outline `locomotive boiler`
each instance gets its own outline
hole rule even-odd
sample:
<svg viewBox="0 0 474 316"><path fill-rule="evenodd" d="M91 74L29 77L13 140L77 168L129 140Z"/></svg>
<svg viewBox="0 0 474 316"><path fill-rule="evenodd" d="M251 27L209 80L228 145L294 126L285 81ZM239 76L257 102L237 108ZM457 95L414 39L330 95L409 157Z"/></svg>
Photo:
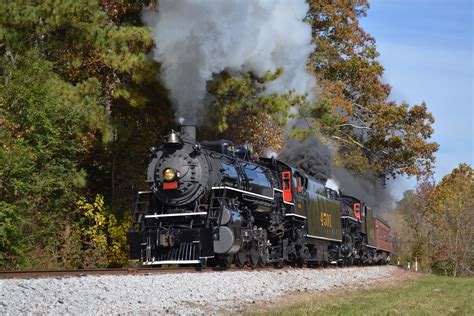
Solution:
<svg viewBox="0 0 474 316"><path fill-rule="evenodd" d="M244 266L263 266L270 264L280 267L287 263L300 266L333 263L348 264L382 262L389 260L390 244L388 227L384 221L384 231L377 235L384 236L383 248L377 249L374 219L370 210L358 199L337 194L299 169L273 158L253 159L250 149L236 146L227 140L197 142L195 126L183 126L180 131L172 131L164 137L162 145L151 150L146 179L150 190L139 192L134 210L134 225L128 236L132 259L139 259L146 265L187 264L197 265Z"/></svg>

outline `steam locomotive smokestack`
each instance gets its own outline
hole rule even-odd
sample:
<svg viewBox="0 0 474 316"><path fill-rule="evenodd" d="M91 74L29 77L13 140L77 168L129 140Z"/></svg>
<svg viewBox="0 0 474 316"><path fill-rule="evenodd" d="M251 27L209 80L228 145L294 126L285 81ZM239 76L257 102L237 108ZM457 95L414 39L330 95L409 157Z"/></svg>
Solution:
<svg viewBox="0 0 474 316"><path fill-rule="evenodd" d="M195 140L196 138L196 126L194 125L182 125L181 128L181 133L182 135L186 135L187 137L192 139Z"/></svg>

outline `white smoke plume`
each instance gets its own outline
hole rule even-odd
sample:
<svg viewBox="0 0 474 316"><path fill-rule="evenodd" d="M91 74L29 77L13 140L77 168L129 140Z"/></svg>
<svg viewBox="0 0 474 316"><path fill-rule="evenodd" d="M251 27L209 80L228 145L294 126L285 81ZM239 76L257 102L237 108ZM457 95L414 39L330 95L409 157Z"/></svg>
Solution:
<svg viewBox="0 0 474 316"><path fill-rule="evenodd" d="M336 191L339 193L340 193L339 186L340 188L340 183L335 179L331 178L327 179L325 186L327 186L326 187Z"/></svg>
<svg viewBox="0 0 474 316"><path fill-rule="evenodd" d="M316 83L314 78L306 70L307 59L315 47L312 43L311 26L303 21L309 8L305 0L195 0L191 1L179 0L160 0L158 10L144 10L143 21L153 28L153 36L156 46L153 58L162 64L161 79L171 93L171 99L177 112L177 118L182 117L187 124L196 123L200 110L204 106L206 94L206 82L215 75L225 70L235 73L252 72L258 76L262 76L268 71L275 72L279 67L283 68L283 74L276 80L267 84L266 89L267 93L278 92L283 93L293 88L299 94L308 93L311 97Z"/></svg>

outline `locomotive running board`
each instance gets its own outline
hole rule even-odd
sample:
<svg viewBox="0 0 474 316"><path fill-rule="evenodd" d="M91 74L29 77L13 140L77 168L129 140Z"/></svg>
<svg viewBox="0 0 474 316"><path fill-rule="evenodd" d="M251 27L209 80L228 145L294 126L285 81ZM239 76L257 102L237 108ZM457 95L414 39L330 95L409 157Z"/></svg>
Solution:
<svg viewBox="0 0 474 316"><path fill-rule="evenodd" d="M155 218L170 217L187 216L206 215L207 215L207 212L191 212L189 213L179 213L163 214L145 215L145 218Z"/></svg>
<svg viewBox="0 0 474 316"><path fill-rule="evenodd" d="M325 240L329 241L342 242L342 240L329 238L320 236L316 236L307 234L308 235L304 235L309 238Z"/></svg>
<svg viewBox="0 0 474 316"><path fill-rule="evenodd" d="M229 190L238 192L249 195L257 197L263 199L270 200L274 200L274 197L270 197L268 196L262 195L247 191L231 187L225 186L221 186L217 187L213 187L210 189L215 190Z"/></svg>
<svg viewBox="0 0 474 316"><path fill-rule="evenodd" d="M353 221L356 222L360 223L360 221L350 216L341 216L341 219L348 219Z"/></svg>
<svg viewBox="0 0 474 316"><path fill-rule="evenodd" d="M154 265L171 264L198 264L202 261L198 260L166 260L164 261L155 261L143 262L143 265Z"/></svg>
<svg viewBox="0 0 474 316"><path fill-rule="evenodd" d="M297 214L293 213L288 213L284 215L287 216L292 216L301 218L305 219L308 217Z"/></svg>
<svg viewBox="0 0 474 316"><path fill-rule="evenodd" d="M270 200L274 200L275 197L270 197L262 195L247 191L231 187L225 186L221 186L219 187L213 187L210 189L215 190L231 190L245 194L246 194L257 197L263 199ZM293 205L295 204L291 202L284 201L284 204ZM279 192L283 193L283 191L279 189L273 188L273 190Z"/></svg>

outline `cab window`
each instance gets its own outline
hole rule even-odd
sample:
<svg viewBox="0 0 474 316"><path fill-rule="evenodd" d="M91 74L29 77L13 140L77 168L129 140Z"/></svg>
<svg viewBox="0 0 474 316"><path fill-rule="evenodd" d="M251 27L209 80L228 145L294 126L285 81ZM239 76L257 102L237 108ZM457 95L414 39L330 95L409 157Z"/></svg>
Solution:
<svg viewBox="0 0 474 316"><path fill-rule="evenodd" d="M304 186L305 184L305 180L302 175L296 172L293 175L293 185L296 193L298 194L302 194L303 192Z"/></svg>
<svg viewBox="0 0 474 316"><path fill-rule="evenodd" d="M222 167L223 167L223 171L227 177L235 179L239 178L238 177L238 173L235 167L231 164L224 161L221 161Z"/></svg>
<svg viewBox="0 0 474 316"><path fill-rule="evenodd" d="M303 181L301 176L297 175L296 178L296 192L298 193L302 193L303 191Z"/></svg>

